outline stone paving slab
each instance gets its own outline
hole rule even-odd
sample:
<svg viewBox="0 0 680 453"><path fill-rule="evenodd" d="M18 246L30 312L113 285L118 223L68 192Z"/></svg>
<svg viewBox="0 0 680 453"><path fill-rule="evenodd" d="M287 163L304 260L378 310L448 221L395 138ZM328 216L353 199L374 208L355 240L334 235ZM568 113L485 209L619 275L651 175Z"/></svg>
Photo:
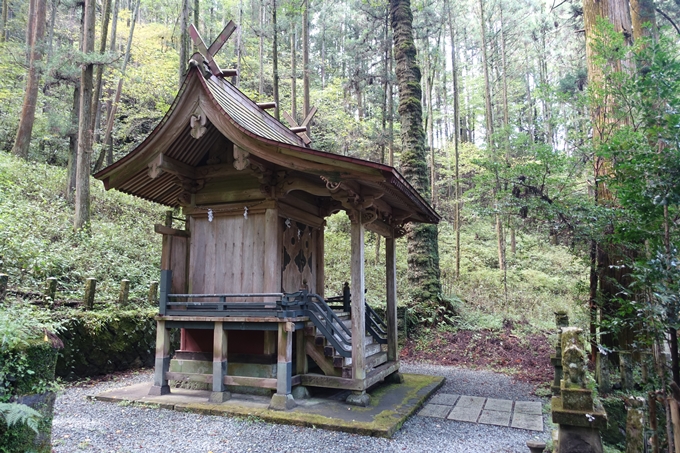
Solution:
<svg viewBox="0 0 680 453"><path fill-rule="evenodd" d="M443 405L454 406L460 397L460 395L454 394L450 394L443 393L434 395L429 402L433 404Z"/></svg>
<svg viewBox="0 0 680 453"><path fill-rule="evenodd" d="M512 420L511 427L515 428L524 429L543 432L543 419L542 415L519 413L516 410Z"/></svg>
<svg viewBox="0 0 680 453"><path fill-rule="evenodd" d="M515 401L515 413L519 413L535 415L542 415L542 403L533 401Z"/></svg>
<svg viewBox="0 0 680 453"><path fill-rule="evenodd" d="M472 422L476 423L482 410L483 405L485 401L485 398L481 397L461 396L456 406L452 410L447 417L447 419L458 421Z"/></svg>
<svg viewBox="0 0 680 453"><path fill-rule="evenodd" d="M544 430L542 408L542 403L534 401L515 401L511 400L441 393L433 396L428 403L417 415L425 417L442 418L456 421L495 425L542 432Z"/></svg>
<svg viewBox="0 0 680 453"><path fill-rule="evenodd" d="M433 404L431 403L426 405L418 414L420 416L440 418L444 418L448 415L452 408L452 406L447 405Z"/></svg>
<svg viewBox="0 0 680 453"><path fill-rule="evenodd" d="M485 404L484 409L486 410L506 412L512 412L513 401L511 400L498 399L488 398Z"/></svg>
<svg viewBox="0 0 680 453"><path fill-rule="evenodd" d="M482 397L468 396L461 396L456 407L475 407L479 406L480 408L483 407L486 398Z"/></svg>
<svg viewBox="0 0 680 453"><path fill-rule="evenodd" d="M479 419L479 424L487 424L507 427L510 423L511 416L511 412L507 411L501 411L487 410L483 410Z"/></svg>

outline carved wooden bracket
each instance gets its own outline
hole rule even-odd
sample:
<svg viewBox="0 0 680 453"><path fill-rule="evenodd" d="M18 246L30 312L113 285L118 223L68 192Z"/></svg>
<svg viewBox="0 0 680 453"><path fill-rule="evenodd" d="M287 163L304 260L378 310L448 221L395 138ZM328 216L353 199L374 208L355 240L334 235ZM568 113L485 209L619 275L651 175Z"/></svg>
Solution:
<svg viewBox="0 0 680 453"><path fill-rule="evenodd" d="M393 233L394 238L398 238L402 237L406 235L406 230L404 226L405 225L401 225L393 227L394 235Z"/></svg>
<svg viewBox="0 0 680 453"><path fill-rule="evenodd" d="M234 157L234 161L233 165L236 170L242 171L250 166L250 162L248 158L250 155L248 152L237 146L234 146L233 153Z"/></svg>
<svg viewBox="0 0 680 453"><path fill-rule="evenodd" d="M205 179L194 179L188 178L181 176L176 176L183 190L192 194L194 194L201 190L205 185Z"/></svg>
<svg viewBox="0 0 680 453"><path fill-rule="evenodd" d="M376 209L372 208L370 208L362 211L362 224L366 225L374 222L378 219L379 215L379 214Z"/></svg>
<svg viewBox="0 0 680 453"><path fill-rule="evenodd" d="M204 112L198 107L195 111L191 116L190 121L190 132L191 136L195 139L199 139L208 131L206 126L207 122L207 118Z"/></svg>

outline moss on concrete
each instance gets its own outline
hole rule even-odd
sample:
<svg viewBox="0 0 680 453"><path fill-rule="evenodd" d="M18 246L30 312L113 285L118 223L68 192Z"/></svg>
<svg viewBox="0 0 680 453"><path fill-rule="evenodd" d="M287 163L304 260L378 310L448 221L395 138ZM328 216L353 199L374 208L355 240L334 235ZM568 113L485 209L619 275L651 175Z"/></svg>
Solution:
<svg viewBox="0 0 680 453"><path fill-rule="evenodd" d="M268 422L327 429L377 437L390 437L402 426L405 421L419 409L427 398L440 388L444 381L443 377L404 374L404 384L389 384L378 387L371 393L371 406L364 408L353 407L333 400L306 407L301 405L290 411L276 411L246 403L241 404L233 398L228 403L216 404L207 402L176 402L182 397L177 394L150 398L147 390L137 389L137 397L131 390L134 386L106 392L96 398L103 401L119 402L124 401L136 401L158 405L165 408L171 407L176 411L198 413L204 415L217 415L252 418Z"/></svg>

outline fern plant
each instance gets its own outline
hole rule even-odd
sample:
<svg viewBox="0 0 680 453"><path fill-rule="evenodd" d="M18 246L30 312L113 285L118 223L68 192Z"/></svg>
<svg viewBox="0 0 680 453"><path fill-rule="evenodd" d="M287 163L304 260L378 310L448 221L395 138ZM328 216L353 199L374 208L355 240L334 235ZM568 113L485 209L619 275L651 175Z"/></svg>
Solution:
<svg viewBox="0 0 680 453"><path fill-rule="evenodd" d="M0 419L4 420L9 428L15 424L25 424L37 434L38 434L38 424L42 416L39 412L23 404L15 403L0 403Z"/></svg>

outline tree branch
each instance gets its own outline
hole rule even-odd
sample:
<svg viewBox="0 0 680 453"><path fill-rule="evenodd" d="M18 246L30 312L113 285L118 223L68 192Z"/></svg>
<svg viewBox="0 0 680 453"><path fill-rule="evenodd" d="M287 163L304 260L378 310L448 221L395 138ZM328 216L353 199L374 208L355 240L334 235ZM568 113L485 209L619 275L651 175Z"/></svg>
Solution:
<svg viewBox="0 0 680 453"><path fill-rule="evenodd" d="M656 8L656 11L672 24L678 34L680 35L680 28L678 28L678 27L670 17L659 8Z"/></svg>

